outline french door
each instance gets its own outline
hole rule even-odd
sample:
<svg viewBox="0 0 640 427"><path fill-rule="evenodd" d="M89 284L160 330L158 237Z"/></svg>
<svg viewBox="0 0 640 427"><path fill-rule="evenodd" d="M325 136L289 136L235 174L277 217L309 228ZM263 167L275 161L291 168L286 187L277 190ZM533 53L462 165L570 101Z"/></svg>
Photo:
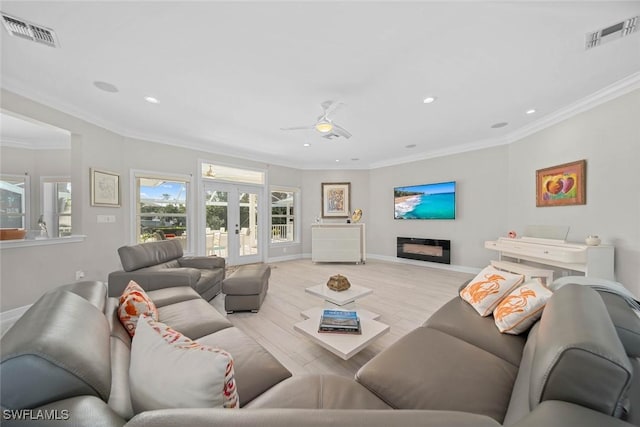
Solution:
<svg viewBox="0 0 640 427"><path fill-rule="evenodd" d="M235 265L259 262L263 260L262 251L263 220L261 215L263 187L213 182L205 182L203 186L204 194L205 228L205 249L207 255L217 255L226 258L228 265Z"/></svg>

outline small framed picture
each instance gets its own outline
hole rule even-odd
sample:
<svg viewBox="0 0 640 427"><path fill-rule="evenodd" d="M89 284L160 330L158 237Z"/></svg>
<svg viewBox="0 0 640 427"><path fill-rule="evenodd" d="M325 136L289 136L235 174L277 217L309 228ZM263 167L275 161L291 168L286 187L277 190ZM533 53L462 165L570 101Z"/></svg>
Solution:
<svg viewBox="0 0 640 427"><path fill-rule="evenodd" d="M586 204L586 160L581 160L573 162L542 169L536 171L536 207L542 207L552 206L581 205Z"/></svg>
<svg viewBox="0 0 640 427"><path fill-rule="evenodd" d="M350 183L322 183L322 218L348 218L350 215Z"/></svg>
<svg viewBox="0 0 640 427"><path fill-rule="evenodd" d="M114 207L120 207L120 178L118 174L111 172L99 170L91 168L90 173L91 206Z"/></svg>

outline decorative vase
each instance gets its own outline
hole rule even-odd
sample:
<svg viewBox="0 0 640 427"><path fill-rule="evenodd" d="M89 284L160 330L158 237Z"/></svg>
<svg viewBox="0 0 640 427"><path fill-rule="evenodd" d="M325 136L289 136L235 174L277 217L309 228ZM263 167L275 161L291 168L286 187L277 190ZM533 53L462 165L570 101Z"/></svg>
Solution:
<svg viewBox="0 0 640 427"><path fill-rule="evenodd" d="M361 220L362 216L362 209L358 209L355 209L351 217L351 221L354 223L358 223Z"/></svg>

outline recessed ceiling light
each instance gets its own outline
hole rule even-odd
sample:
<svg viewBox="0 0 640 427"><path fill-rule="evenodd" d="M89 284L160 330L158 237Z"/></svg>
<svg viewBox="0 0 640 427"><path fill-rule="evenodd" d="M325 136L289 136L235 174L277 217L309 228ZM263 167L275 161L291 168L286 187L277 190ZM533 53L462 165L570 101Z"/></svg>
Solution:
<svg viewBox="0 0 640 427"><path fill-rule="evenodd" d="M340 160L338 159L334 160L337 162L340 162Z"/></svg>
<svg viewBox="0 0 640 427"><path fill-rule="evenodd" d="M415 148L416 146L416 144L411 144L407 145L404 147L409 149L411 148Z"/></svg>
<svg viewBox="0 0 640 427"><path fill-rule="evenodd" d="M308 147L311 145L308 143L304 143L303 145L304 147Z"/></svg>
<svg viewBox="0 0 640 427"><path fill-rule="evenodd" d="M537 111L534 109L530 109L526 111L526 114L531 115L529 114L533 114Z"/></svg>
<svg viewBox="0 0 640 427"><path fill-rule="evenodd" d="M159 102L159 100L157 98L149 96L144 97L144 98L148 103L158 104Z"/></svg>
<svg viewBox="0 0 640 427"><path fill-rule="evenodd" d="M504 127L508 125L508 122L500 122L495 124L494 124L490 127L495 129Z"/></svg>
<svg viewBox="0 0 640 427"><path fill-rule="evenodd" d="M423 103L428 104L432 103L438 98L434 96L429 96L423 99Z"/></svg>
<svg viewBox="0 0 640 427"><path fill-rule="evenodd" d="M93 83L95 87L106 92L112 93L116 93L120 90L114 85L107 82L101 81L94 81Z"/></svg>

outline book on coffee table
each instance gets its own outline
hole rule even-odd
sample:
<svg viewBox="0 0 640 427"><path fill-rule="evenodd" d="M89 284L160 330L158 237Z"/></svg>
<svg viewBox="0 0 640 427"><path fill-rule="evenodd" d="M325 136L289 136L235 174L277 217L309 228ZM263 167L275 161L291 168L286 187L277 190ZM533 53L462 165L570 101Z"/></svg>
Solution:
<svg viewBox="0 0 640 427"><path fill-rule="evenodd" d="M359 319L357 323L357 328L330 327L320 325L317 332L321 333L326 333L345 334L349 334L360 335L362 332Z"/></svg>
<svg viewBox="0 0 640 427"><path fill-rule="evenodd" d="M333 310L324 310L321 317L318 331L321 332L346 333L353 333L357 334L361 333L360 321L355 311Z"/></svg>
<svg viewBox="0 0 640 427"><path fill-rule="evenodd" d="M332 310L324 310L322 314L320 324L321 326L332 327L353 328L357 328L358 324L358 317L356 311Z"/></svg>

